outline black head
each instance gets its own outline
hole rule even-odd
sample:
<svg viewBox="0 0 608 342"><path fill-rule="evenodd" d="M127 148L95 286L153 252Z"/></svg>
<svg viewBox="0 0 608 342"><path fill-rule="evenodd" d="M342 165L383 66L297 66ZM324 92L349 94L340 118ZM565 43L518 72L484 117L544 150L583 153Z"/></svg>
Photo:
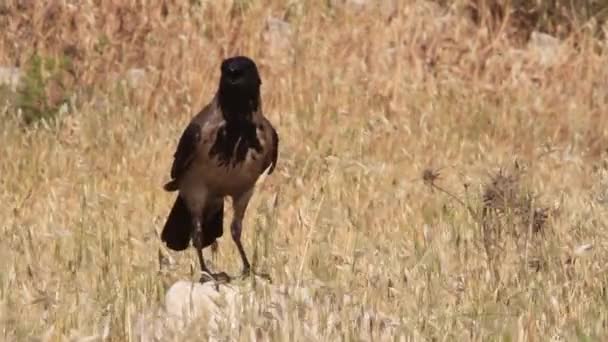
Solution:
<svg viewBox="0 0 608 342"><path fill-rule="evenodd" d="M221 67L221 82L225 87L244 88L242 89L249 88L252 90L260 87L261 81L257 67L253 60L244 56L236 56L223 60Z"/></svg>
<svg viewBox="0 0 608 342"><path fill-rule="evenodd" d="M223 60L221 67L221 74L219 90L219 99L222 110L227 120L236 120L250 117L252 112L257 110L259 106L261 79L255 62L249 58L244 56L237 56Z"/></svg>

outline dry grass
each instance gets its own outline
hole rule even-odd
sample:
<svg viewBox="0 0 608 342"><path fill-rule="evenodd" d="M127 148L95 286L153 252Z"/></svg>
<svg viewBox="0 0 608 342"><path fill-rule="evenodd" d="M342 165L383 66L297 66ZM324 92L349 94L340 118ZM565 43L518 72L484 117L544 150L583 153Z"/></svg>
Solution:
<svg viewBox="0 0 608 342"><path fill-rule="evenodd" d="M174 197L160 187L167 180L173 149L185 123L215 92L221 58L242 52L258 60L262 75L264 107L281 136L280 165L255 196L244 225L245 248L256 257L257 267L269 272L277 283L294 284L322 280L334 295L350 294L354 300L343 307L319 304L320 317L372 309L398 317L402 336L418 340L547 340L552 337L604 340L607 336L607 213L608 69L603 43L579 30L565 40L553 66L542 65L533 51L515 43L501 30L486 30L464 17L423 1L403 1L393 9L358 9L333 2L229 1L165 1L155 5L138 1L126 6L85 0L77 6L59 0L51 5L8 0L1 12L0 65L23 64L34 51L53 56L66 54L74 61L72 107L52 121L23 129L14 107L1 105L0 151L0 316L3 340L24 340L35 336L57 340L107 333L112 340L127 340L135 314L161 303L166 287L178 279L195 279L196 261L192 252L178 254L167 251L157 237ZM474 213L483 212L484 195L500 167L511 166L516 160L527 169L516 191L527 194L529 208L547 208L543 229L534 234L533 223L511 235L518 214L506 209L489 225L504 232L487 237L486 222ZM274 340L307 340L306 323L294 305L286 327L265 324L268 318L253 311L242 323L245 341L255 332ZM230 236L224 236L214 259L214 267L237 273L240 263ZM268 16L284 19L291 25L291 38L274 49L265 25ZM360 328L356 322L347 320L323 333L322 340L351 339ZM119 80L132 67L146 68L146 79L134 90ZM185 334L201 335L201 330L189 329Z"/></svg>

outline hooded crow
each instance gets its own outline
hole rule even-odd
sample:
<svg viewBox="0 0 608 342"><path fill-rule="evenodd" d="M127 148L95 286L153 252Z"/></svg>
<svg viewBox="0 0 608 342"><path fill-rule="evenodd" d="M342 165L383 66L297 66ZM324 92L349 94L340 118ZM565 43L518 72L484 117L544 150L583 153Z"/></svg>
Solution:
<svg viewBox="0 0 608 342"><path fill-rule="evenodd" d="M252 270L241 242L242 222L257 179L266 169L271 175L276 165L278 154L278 135L273 126L263 115L260 92L261 80L256 64L252 59L244 56L236 56L224 60L221 65L221 75L218 89L214 97L190 122L182 134L177 145L171 170L171 180L163 186L166 191L179 193L169 214L160 238L172 250L181 251L186 249L191 241L196 251L203 275L200 282L229 278L224 272L212 274L205 264L202 250L213 244L223 233L224 197L231 197L234 213L231 227L231 234L241 257L243 266L243 275L248 275Z"/></svg>

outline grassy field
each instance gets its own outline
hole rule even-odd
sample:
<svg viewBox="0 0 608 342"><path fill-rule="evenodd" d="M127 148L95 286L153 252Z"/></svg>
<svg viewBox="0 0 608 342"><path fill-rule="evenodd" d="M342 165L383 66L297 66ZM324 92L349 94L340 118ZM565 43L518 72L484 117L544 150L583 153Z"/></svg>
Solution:
<svg viewBox="0 0 608 342"><path fill-rule="evenodd" d="M163 303L165 289L178 279L196 279L198 266L193 251L174 253L166 249L158 237L175 195L163 191L178 138L191 116L215 94L220 61L229 55L245 54L257 60L263 79L262 95L265 112L280 134L279 168L259 187L245 218L244 243L257 268L270 273L276 284L304 284L321 281L335 296L349 295L353 301L343 305L317 305L322 317L371 309L399 318L399 333L408 339L442 341L532 340L605 340L608 336L608 116L608 67L605 41L582 25L565 36L551 58L517 38L508 22L472 21L465 12L421 0L376 7L328 1L282 2L277 0L200 2L175 0L153 5L140 0L126 6L85 0L76 6L60 0L49 5L7 1L0 13L0 65L19 65L27 82L15 92L4 86L0 94L0 334L7 341L78 339L101 334L114 341L128 340L136 314ZM268 325L256 312L242 322L245 341L253 330L272 340L313 340L303 332L307 322L295 308L287 326ZM214 268L238 273L241 261L229 234L223 236L216 254L205 251ZM342 323L322 333L320 340L353 340L360 324L345 318ZM184 333L203 337L204 332L192 328Z"/></svg>

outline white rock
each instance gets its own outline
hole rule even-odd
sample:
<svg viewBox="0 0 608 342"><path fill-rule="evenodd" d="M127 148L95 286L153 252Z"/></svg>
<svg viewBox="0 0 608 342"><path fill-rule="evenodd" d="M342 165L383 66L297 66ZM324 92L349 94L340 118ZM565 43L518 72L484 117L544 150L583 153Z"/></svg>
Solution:
<svg viewBox="0 0 608 342"><path fill-rule="evenodd" d="M293 31L290 24L283 20L273 17L268 17L266 20L263 36L264 41L267 47L267 52L270 57L278 58L285 62L287 58L292 56L293 52L292 37Z"/></svg>
<svg viewBox="0 0 608 342"><path fill-rule="evenodd" d="M129 87L134 88L135 88L142 85L146 78L146 70L142 68L132 68L128 70L127 70L125 78Z"/></svg>
<svg viewBox="0 0 608 342"><path fill-rule="evenodd" d="M382 17L386 18L393 15L398 11L398 7L399 1L397 0L330 0L331 5L335 7L342 5L355 10L359 10L363 11L377 9L379 10Z"/></svg>
<svg viewBox="0 0 608 342"><path fill-rule="evenodd" d="M540 32L535 31L531 33L530 41L529 43L536 47L552 48L556 48L558 47L560 43L559 39L556 38L548 34L547 34Z"/></svg>
<svg viewBox="0 0 608 342"><path fill-rule="evenodd" d="M237 306L241 306L242 298L239 298L237 288L230 285L220 285L216 287L213 283L209 282L202 284L197 282L181 281L177 281L167 292L165 298L165 306L168 317L174 320L175 328L186 326L196 320L207 322L207 332L212 336L217 334L220 327L219 322L227 322L236 323L237 328L239 319L237 310Z"/></svg>
<svg viewBox="0 0 608 342"><path fill-rule="evenodd" d="M12 67L0 67L0 85L5 85L10 87L14 91L16 90L20 82L22 75L20 68Z"/></svg>
<svg viewBox="0 0 608 342"><path fill-rule="evenodd" d="M528 43L528 48L532 51L536 53L539 63L544 66L551 66L555 64L559 55L560 49L560 40L548 34L543 33L534 31L531 35L530 39Z"/></svg>
<svg viewBox="0 0 608 342"><path fill-rule="evenodd" d="M284 286L275 286L260 280L255 291L247 285L239 287L230 284L215 286L211 283L200 284L187 281L178 281L169 288L165 296L165 306L156 311L152 310L147 314L143 313L136 317L133 326L133 339L139 341L151 341L180 339L181 334L192 324L196 324L196 329L207 336L209 340L222 340L228 336L232 339L245 336L253 331L241 328L243 321L250 322L254 317L258 322L279 331L285 336L289 336L291 331L301 329L310 340L320 340L330 332L335 333L339 326L348 323L340 319L345 316L352 322L359 322L361 338L368 339L371 333L370 327L377 329L381 326L379 337L383 340L395 334L399 319L378 313L350 306L352 299L347 295L338 297L324 291L315 291L322 288L313 283L306 287ZM298 313L293 312L294 305L300 308ZM346 314L342 311L351 308Z"/></svg>

